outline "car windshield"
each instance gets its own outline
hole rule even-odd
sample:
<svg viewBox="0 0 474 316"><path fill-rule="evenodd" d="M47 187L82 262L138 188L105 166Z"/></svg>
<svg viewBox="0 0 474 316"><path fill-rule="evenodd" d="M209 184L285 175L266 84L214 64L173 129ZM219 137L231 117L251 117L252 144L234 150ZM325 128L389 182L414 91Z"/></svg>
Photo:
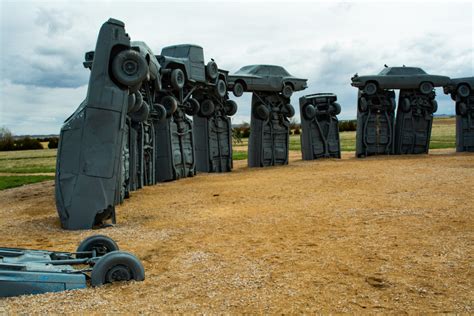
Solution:
<svg viewBox="0 0 474 316"><path fill-rule="evenodd" d="M190 56L189 55L189 47L187 46L173 46L171 47L163 48L161 54L161 55L174 57L178 58L182 58Z"/></svg>
<svg viewBox="0 0 474 316"><path fill-rule="evenodd" d="M381 75L418 75L427 74L421 68L411 67L389 67L384 69L378 74Z"/></svg>
<svg viewBox="0 0 474 316"><path fill-rule="evenodd" d="M236 74L255 74L256 70L255 66L245 66L243 67L236 72Z"/></svg>

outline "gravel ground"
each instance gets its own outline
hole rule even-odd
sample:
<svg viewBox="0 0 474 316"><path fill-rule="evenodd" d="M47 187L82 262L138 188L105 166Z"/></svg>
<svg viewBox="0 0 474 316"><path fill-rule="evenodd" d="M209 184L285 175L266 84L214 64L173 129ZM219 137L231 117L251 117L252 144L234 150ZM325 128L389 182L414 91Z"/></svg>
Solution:
<svg viewBox="0 0 474 316"><path fill-rule="evenodd" d="M474 238L474 154L454 154L451 150L435 150L429 155L352 159L353 153L345 153L342 160L300 161L300 153L292 152L290 166L248 170L244 161L237 161L234 172L226 174L200 174L195 177L148 187L133 193L130 199L117 208L118 222L117 226L97 231L62 231L55 210L53 181L0 191L0 214L1 246L72 251L84 237L99 233L106 234L115 239L123 250L134 252L142 261L146 270L146 281L115 284L97 288L4 299L0 299L0 313L57 313L70 312L87 313L118 312L125 313L154 312L179 313L262 313L362 312L474 312L473 262Z"/></svg>

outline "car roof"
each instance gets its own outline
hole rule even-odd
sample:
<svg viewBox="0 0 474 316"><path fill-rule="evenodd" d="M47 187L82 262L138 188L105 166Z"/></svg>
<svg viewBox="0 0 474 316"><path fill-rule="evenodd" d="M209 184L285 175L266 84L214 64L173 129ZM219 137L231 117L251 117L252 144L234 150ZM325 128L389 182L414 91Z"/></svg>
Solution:
<svg viewBox="0 0 474 316"><path fill-rule="evenodd" d="M195 44L176 44L178 45L173 45L167 46L162 48L162 50L166 49L177 48L196 47L197 48L204 49L200 46Z"/></svg>

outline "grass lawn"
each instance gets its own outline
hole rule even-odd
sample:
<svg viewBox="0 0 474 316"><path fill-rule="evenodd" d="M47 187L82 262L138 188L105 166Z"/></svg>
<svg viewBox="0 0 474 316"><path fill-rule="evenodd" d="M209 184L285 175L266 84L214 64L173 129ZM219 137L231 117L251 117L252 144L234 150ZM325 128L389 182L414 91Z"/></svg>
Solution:
<svg viewBox="0 0 474 316"><path fill-rule="evenodd" d="M54 179L54 176L40 175L21 175L15 176L17 175L13 176L0 176L0 190L17 187L22 185L35 183Z"/></svg>

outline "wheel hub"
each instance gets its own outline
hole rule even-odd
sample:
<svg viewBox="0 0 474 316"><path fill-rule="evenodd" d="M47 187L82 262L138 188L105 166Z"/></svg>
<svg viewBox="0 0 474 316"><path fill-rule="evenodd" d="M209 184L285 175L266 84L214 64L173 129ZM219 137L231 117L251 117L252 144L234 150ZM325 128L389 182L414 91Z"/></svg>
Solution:
<svg viewBox="0 0 474 316"><path fill-rule="evenodd" d="M131 275L130 270L126 267L122 265L118 265L110 269L107 273L106 278L106 282L109 283L120 281L127 281L131 279Z"/></svg>
<svg viewBox="0 0 474 316"><path fill-rule="evenodd" d="M123 71L128 75L132 75L138 72L138 65L136 61L132 60L127 60L123 63L122 67Z"/></svg>

